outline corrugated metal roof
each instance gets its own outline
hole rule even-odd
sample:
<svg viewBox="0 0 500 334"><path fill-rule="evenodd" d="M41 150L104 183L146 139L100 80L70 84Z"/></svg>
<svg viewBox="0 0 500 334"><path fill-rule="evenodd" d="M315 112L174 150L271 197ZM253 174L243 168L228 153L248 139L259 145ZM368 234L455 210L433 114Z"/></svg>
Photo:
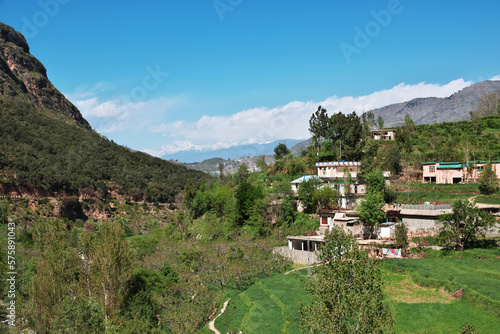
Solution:
<svg viewBox="0 0 500 334"><path fill-rule="evenodd" d="M459 169L463 167L463 164L459 163L455 163L457 164L451 164L441 165L441 164L437 166L437 169Z"/></svg>
<svg viewBox="0 0 500 334"><path fill-rule="evenodd" d="M321 179L316 175L305 175L297 179L290 182L291 183L301 183L315 178L319 180Z"/></svg>

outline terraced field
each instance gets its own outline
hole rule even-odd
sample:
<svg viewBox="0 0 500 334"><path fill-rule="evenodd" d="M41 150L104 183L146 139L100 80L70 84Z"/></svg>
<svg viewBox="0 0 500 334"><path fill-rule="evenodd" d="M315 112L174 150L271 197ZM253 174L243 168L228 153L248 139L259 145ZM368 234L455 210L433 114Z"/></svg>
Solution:
<svg viewBox="0 0 500 334"><path fill-rule="evenodd" d="M497 333L500 326L499 304L500 300L500 250L474 250L445 256L430 254L428 259L390 260L382 264L382 277L385 283L386 301L391 304L396 320L396 333L458 333L464 322L469 322L481 333ZM298 311L300 302L306 303L309 299L304 289L308 269L302 269L286 275L277 275L263 279L245 291L232 298L225 312L215 322L216 328L223 333L240 329L244 333L300 333L298 325L299 321ZM452 293L461 288L465 290L461 299L451 298ZM201 333L209 333L205 330Z"/></svg>
<svg viewBox="0 0 500 334"><path fill-rule="evenodd" d="M303 269L286 275L278 275L261 280L247 290L232 298L224 314L219 317L215 323L216 328L225 333L231 330L241 330L245 333L300 333L298 326L299 321L298 316L298 308L300 302L306 302L309 300L304 288L305 275L307 275L307 269Z"/></svg>

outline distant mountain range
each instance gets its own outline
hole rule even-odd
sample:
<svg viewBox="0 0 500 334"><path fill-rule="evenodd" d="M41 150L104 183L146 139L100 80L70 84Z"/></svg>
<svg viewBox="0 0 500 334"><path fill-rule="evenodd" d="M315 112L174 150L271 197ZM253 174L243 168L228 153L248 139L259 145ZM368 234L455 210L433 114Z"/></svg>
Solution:
<svg viewBox="0 0 500 334"><path fill-rule="evenodd" d="M484 95L500 89L500 81L495 81L487 80L469 86L445 98L430 97L426 98L418 98L404 102L390 105L380 108L372 110L376 119L379 115L384 119L386 128L404 124L404 118L407 113L410 115L416 124L429 124L465 120L469 119L470 112L475 110L476 104L479 98ZM217 157L224 160L240 158L249 156L274 155L273 151L277 144L281 143L285 143L295 156L299 156L301 151L307 148L311 143L310 139L305 141L290 139L278 140L271 143L258 145L242 145L224 149L209 151L200 151L188 150L162 156L163 159L170 160L175 160L191 164L191 163L200 162Z"/></svg>
<svg viewBox="0 0 500 334"><path fill-rule="evenodd" d="M202 161L214 158L231 159L241 158L249 156L274 155L274 149L278 144L282 143L286 144L288 148L290 148L304 140L290 139L284 139L282 140L277 140L270 143L262 144L255 144L239 145L228 148L213 150L187 150L161 156L162 159L168 160L179 161L183 163L189 163L202 162Z"/></svg>
<svg viewBox="0 0 500 334"><path fill-rule="evenodd" d="M461 90L448 97L444 98L428 97L430 98L418 98L405 102L394 104L373 110L371 110L376 117L381 116L385 122L385 127L391 127L404 124L404 116L408 113L416 124L429 124L460 121L469 119L470 112L475 110L476 104L479 98L484 95L500 89L500 81L491 81L489 80L476 83Z"/></svg>

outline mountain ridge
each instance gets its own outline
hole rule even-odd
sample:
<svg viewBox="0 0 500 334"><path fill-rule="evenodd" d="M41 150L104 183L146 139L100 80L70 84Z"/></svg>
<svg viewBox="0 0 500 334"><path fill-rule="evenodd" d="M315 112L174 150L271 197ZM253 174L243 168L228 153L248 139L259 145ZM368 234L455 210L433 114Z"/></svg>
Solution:
<svg viewBox="0 0 500 334"><path fill-rule="evenodd" d="M209 179L209 175L139 152L131 150L112 141L94 131L76 107L70 102L52 85L47 76L47 71L41 62L29 53L29 47L22 35L7 25L0 23L0 136L0 195L25 195L39 197L61 197L74 196L104 200L112 198L159 203L172 203L185 186L190 181L193 186L198 186Z"/></svg>
<svg viewBox="0 0 500 334"><path fill-rule="evenodd" d="M375 117L381 116L385 122L385 127L392 127L404 124L404 118L407 113L411 116L415 124L430 124L447 122L460 121L469 119L470 112L474 111L476 104L480 97L486 94L500 89L500 81L486 80L471 85L447 97L442 98L434 97L417 98L403 102L389 105L384 107L371 110Z"/></svg>
<svg viewBox="0 0 500 334"><path fill-rule="evenodd" d="M79 110L61 93L56 89L47 77L47 71L43 64L30 53L29 45L23 35L15 30L11 27L0 22L0 95L19 102L30 102L37 110L42 111L54 117L62 117L71 119L78 125L88 129L91 128L90 124L85 120Z"/></svg>

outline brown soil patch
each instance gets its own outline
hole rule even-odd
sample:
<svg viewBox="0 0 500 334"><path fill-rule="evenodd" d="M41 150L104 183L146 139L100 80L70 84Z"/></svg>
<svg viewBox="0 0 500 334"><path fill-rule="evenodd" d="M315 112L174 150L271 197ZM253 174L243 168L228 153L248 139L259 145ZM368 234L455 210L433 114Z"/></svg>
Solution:
<svg viewBox="0 0 500 334"><path fill-rule="evenodd" d="M390 297L390 299L396 302L411 303L452 303L454 300L450 294L443 289L438 289L422 287L413 282L409 276L397 274L401 276L405 277L402 281L395 282L391 285L385 285L385 291Z"/></svg>

